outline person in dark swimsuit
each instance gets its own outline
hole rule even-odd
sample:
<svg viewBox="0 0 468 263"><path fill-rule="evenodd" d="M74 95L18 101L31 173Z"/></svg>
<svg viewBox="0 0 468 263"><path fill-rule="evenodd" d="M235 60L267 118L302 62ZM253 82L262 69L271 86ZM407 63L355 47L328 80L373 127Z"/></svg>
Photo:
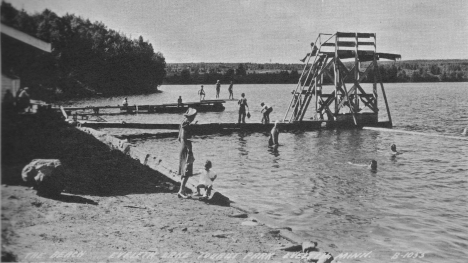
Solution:
<svg viewBox="0 0 468 263"><path fill-rule="evenodd" d="M270 122L269 114L273 111L273 108L269 106L262 102L261 105L262 109L261 112L263 113L263 117L261 122L265 124L269 124Z"/></svg>
<svg viewBox="0 0 468 263"><path fill-rule="evenodd" d="M228 89L229 93L229 99L234 99L233 94L233 81L232 82L231 80L230 85Z"/></svg>
<svg viewBox="0 0 468 263"><path fill-rule="evenodd" d="M202 85L201 84L201 88L198 92L198 93L200 97L200 101L201 101L205 99L205 95L204 86Z"/></svg>
<svg viewBox="0 0 468 263"><path fill-rule="evenodd" d="M193 163L194 159L192 149L192 144L190 140L191 136L190 130L190 126L193 125L192 123L195 118L197 113L196 109L189 108L184 115L184 119L180 126L178 139L181 145L179 156L179 168L178 173L181 177L181 185L178 193L178 197L183 198L188 198L185 191L185 186L189 177L193 175Z"/></svg>
<svg viewBox="0 0 468 263"><path fill-rule="evenodd" d="M239 112L238 123L245 123L246 111L246 106L248 110L247 98L246 100L245 95L245 93L242 93L241 96L242 97L238 102L239 108Z"/></svg>
<svg viewBox="0 0 468 263"><path fill-rule="evenodd" d="M221 85L219 80L217 80L216 87L216 98L219 98L220 89Z"/></svg>

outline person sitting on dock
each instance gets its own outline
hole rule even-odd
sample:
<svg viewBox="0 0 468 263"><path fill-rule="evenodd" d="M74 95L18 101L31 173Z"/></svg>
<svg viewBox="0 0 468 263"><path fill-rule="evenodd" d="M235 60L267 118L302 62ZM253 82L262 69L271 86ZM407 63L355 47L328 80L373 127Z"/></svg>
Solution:
<svg viewBox="0 0 468 263"><path fill-rule="evenodd" d="M198 93L200 97L200 101L201 101L205 99L205 95L204 86L202 85L201 84L201 88L198 92Z"/></svg>
<svg viewBox="0 0 468 263"><path fill-rule="evenodd" d="M191 136L190 130L190 126L197 114L197 110L190 107L184 115L184 119L180 126L179 131L178 141L181 143L181 147L179 155L179 168L178 173L181 177L181 185L178 193L178 197L183 198L188 198L185 191L185 186L189 177L193 175L193 161L194 161L192 148L192 144L190 140Z"/></svg>
<svg viewBox="0 0 468 263"><path fill-rule="evenodd" d="M216 98L219 98L220 89L221 87L220 80L217 80L216 87Z"/></svg>
<svg viewBox="0 0 468 263"><path fill-rule="evenodd" d="M233 81L232 82L231 80L230 85L228 89L229 93L229 99L234 99L233 94Z"/></svg>
<svg viewBox="0 0 468 263"><path fill-rule="evenodd" d="M177 101L178 103L178 107L182 107L183 105L181 96L180 95Z"/></svg>
<svg viewBox="0 0 468 263"><path fill-rule="evenodd" d="M211 161L207 160L205 163L205 169L200 172L200 175L199 182L197 186L197 192L196 196L201 196L200 189L204 188L205 192L202 198L206 198L210 197L213 186L212 185L213 181L217 178L217 176L214 172L209 170L213 167Z"/></svg>
<svg viewBox="0 0 468 263"><path fill-rule="evenodd" d="M128 107L128 100L126 96L123 101L123 105L124 107Z"/></svg>
<svg viewBox="0 0 468 263"><path fill-rule="evenodd" d="M238 100L239 110L238 124L240 124L242 119L242 123L245 123L246 111L246 106L248 110L248 107L247 100L245 97L245 93L242 93L241 96L242 98Z"/></svg>
<svg viewBox="0 0 468 263"><path fill-rule="evenodd" d="M267 124L269 124L270 120L269 116L270 114L273 110L273 108L269 106L262 102L260 105L262 106L262 110L261 111L263 114L262 123Z"/></svg>
<svg viewBox="0 0 468 263"><path fill-rule="evenodd" d="M274 125L270 133L269 142L269 146L278 146L279 144L278 137L279 139L279 130L277 125L278 123L278 121L275 121Z"/></svg>

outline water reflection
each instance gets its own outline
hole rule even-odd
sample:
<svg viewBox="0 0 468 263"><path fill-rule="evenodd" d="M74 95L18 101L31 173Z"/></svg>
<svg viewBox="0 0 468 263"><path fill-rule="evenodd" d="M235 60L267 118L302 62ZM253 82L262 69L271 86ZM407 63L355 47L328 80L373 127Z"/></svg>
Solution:
<svg viewBox="0 0 468 263"><path fill-rule="evenodd" d="M242 132L240 132L236 135L238 135L238 145L237 149L239 150L239 156L247 156L249 152L247 149L247 142L245 138L246 136L246 134Z"/></svg>
<svg viewBox="0 0 468 263"><path fill-rule="evenodd" d="M272 145L274 146L269 146L267 151L272 155L275 157L276 157L280 156L279 151L278 149L279 145ZM276 159L272 159L275 161L276 161Z"/></svg>

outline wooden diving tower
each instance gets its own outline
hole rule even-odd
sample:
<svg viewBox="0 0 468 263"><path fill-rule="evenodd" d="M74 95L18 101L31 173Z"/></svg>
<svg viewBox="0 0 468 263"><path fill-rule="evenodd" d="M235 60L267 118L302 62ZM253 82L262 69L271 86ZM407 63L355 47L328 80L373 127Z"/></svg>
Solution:
<svg viewBox="0 0 468 263"><path fill-rule="evenodd" d="M310 104L315 105L314 120L322 121L326 115L327 126L349 125L362 126L379 126L392 127L392 122L389 108L377 61L381 59L395 60L401 58L399 54L378 53L376 47L376 33L352 33L338 32L334 34L326 34L320 33L315 42L311 44L311 50L302 61L307 61L299 80L283 120L285 122L302 122ZM378 83L384 99L388 117L388 122L378 122ZM321 89L327 76L332 82L334 87L332 92L326 93ZM367 78L373 82L372 93L366 93L360 84ZM363 111L366 107L367 112Z"/></svg>

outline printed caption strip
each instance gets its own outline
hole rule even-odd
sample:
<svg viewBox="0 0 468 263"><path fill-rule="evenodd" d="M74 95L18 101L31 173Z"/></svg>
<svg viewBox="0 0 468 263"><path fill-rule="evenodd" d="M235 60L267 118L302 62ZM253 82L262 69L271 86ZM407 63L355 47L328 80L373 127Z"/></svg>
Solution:
<svg viewBox="0 0 468 263"><path fill-rule="evenodd" d="M182 262L198 262L217 261L221 260L226 261L253 261L258 262L262 261L275 262L288 262L296 260L316 261L333 263L359 261L365 259L388 259L389 261L402 262L405 260L428 258L431 254L430 252L398 251L376 251L344 252L338 253L334 256L326 252L311 252L307 253L295 252L286 252L280 251L265 253L252 252L238 253L187 252L163 252L157 251L99 252L75 251L32 252L27 253L18 257L18 262L59 262L71 260L85 262L118 262L132 260L136 260L140 262L158 262L168 260Z"/></svg>

